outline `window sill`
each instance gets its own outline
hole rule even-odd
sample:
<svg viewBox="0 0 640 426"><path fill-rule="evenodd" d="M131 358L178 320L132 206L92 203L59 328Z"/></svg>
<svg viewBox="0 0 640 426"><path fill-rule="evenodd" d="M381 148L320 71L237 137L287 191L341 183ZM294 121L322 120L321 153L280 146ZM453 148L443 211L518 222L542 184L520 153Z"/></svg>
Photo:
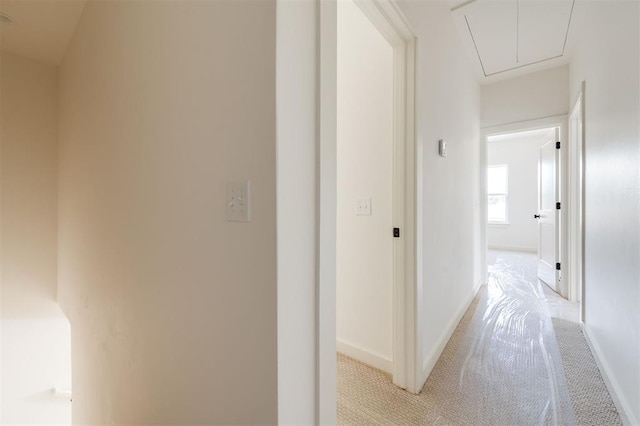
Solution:
<svg viewBox="0 0 640 426"><path fill-rule="evenodd" d="M488 227L495 228L502 228L509 227L510 225L510 223L506 222L489 222L488 225Z"/></svg>

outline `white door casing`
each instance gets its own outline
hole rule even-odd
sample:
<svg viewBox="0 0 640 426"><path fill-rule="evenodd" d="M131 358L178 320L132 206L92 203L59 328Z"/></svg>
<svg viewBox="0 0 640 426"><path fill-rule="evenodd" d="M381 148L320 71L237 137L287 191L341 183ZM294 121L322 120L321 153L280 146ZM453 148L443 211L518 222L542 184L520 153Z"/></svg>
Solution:
<svg viewBox="0 0 640 426"><path fill-rule="evenodd" d="M584 153L583 131L584 127L584 116L583 101L584 81L583 86L571 112L569 119L568 156L568 206L568 244L566 277L568 281L568 299L572 302L581 302L581 321L584 322L584 276L583 272L584 264Z"/></svg>

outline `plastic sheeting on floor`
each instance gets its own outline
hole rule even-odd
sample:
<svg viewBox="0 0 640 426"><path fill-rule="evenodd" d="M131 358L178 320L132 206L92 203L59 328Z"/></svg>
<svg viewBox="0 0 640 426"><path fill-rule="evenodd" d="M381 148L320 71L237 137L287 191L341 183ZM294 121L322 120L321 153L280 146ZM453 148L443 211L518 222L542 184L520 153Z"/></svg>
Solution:
<svg viewBox="0 0 640 426"><path fill-rule="evenodd" d="M479 299L478 304L450 364L458 373L439 378L439 389L445 393L438 396L437 408L443 417L451 420L458 424L497 425L569 425L576 424L558 345L542 288L529 264L499 257L491 268L488 286Z"/></svg>

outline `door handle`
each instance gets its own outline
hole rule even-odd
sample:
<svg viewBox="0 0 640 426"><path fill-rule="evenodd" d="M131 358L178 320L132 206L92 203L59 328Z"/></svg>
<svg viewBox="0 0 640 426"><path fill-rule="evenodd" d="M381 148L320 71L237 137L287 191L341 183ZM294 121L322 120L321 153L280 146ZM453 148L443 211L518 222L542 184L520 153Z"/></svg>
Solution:
<svg viewBox="0 0 640 426"><path fill-rule="evenodd" d="M540 217L540 215L538 214L534 214L534 218L537 219L541 218Z"/></svg>

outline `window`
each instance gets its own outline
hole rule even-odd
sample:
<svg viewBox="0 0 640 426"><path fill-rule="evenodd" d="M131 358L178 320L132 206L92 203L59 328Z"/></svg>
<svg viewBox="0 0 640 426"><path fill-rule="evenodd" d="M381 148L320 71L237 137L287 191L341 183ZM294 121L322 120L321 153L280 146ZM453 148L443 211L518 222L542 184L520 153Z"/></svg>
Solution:
<svg viewBox="0 0 640 426"><path fill-rule="evenodd" d="M495 224L507 224L507 208L508 168L506 164L501 165L493 165L489 166L487 175L488 179L487 185L488 191L488 222Z"/></svg>

